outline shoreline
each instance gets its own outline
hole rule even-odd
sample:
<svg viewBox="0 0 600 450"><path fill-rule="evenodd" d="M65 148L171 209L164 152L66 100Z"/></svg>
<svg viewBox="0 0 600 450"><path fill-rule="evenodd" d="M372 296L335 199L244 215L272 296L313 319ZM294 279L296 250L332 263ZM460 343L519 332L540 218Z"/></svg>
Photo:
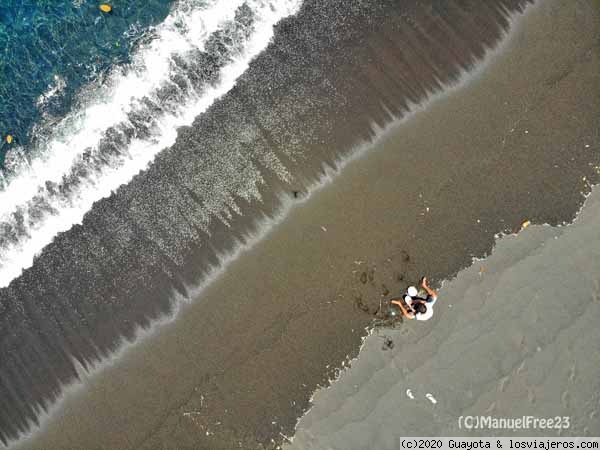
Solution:
<svg viewBox="0 0 600 450"><path fill-rule="evenodd" d="M30 269L6 291L11 304L20 303L29 298L38 299L38 292L49 293L46 305L41 306L37 303L27 307L42 310L42 316L55 309L67 308L66 323L60 325L56 342L27 342L32 347L51 345L52 349L42 352L45 359L37 366L49 368L57 374L56 379L48 379L42 369L37 369L33 379L20 380L19 384L33 383L35 376L42 377L36 385L44 384L43 390L21 387L21 391L42 395L37 401L38 405L52 403L65 384L81 375L78 366L93 367L97 359L108 353L116 351L122 344L123 340L134 340L141 326L148 326L149 322L173 312L174 304L170 298L179 294L187 295L190 289L185 283L197 279L198 265L205 269L218 264L222 255L248 237L248 229L256 229L256 217L264 217L281 198L280 190L286 190L295 185L305 186L315 182L324 175L329 177L327 165L333 165L340 150L346 148L343 142L355 142L357 135L372 139L375 133L373 125L389 119L390 110L388 106L400 113L406 113L406 99L427 91L427 85L439 86L439 78L426 71L449 70L448 77L473 64L471 50L475 55L485 52L486 42L492 42L507 24L501 5L517 8L526 3L520 0L500 0L497 5L485 6L478 13L489 27L483 30L478 26L471 30L461 30L450 39L459 42L472 34L478 36L472 50L462 41L462 54L454 54L457 60L443 61L447 55L439 54L440 49L424 48L424 54L429 54L431 67L421 67L420 75L424 75L424 81L405 80L406 86L397 83L390 85L395 91L385 92L392 104L383 105L369 100L370 106L359 114L358 128L349 134L338 132L336 137L327 138L336 145L336 151L325 150L325 141L313 142L309 139L306 143L307 147L317 151L322 157L300 157L296 160L290 155L281 155L291 166L306 165L302 170L295 174L296 180L281 180L276 176L264 174L262 194L262 204L257 213L247 197L243 197L242 204L248 211L237 217L228 217L236 223L227 223L227 210L225 224L217 224L211 232L218 237L209 242L209 250L194 256L194 246L183 256L165 251L160 244L169 237L154 236L159 248L147 249L140 245L129 249L132 253L132 260L123 265L122 254L129 247L120 248L124 243L131 244L131 233L138 234L147 212L139 218L121 214L116 211L139 207L138 198L147 196L151 185L154 205L166 203L162 192L170 192L173 188L161 174L172 172L171 161L174 154L194 147L196 135L204 135L205 128L210 129L212 122L235 107L239 99L247 99L247 92L253 90L252 83L253 78L268 75L277 61L272 62L273 54L295 44L295 36L284 29L296 19L291 19L280 25L278 49L272 48L252 62L255 68L243 76L239 84L205 115L197 119L195 128L182 130L175 147L159 155L154 164L148 171L137 176L129 185L123 186L116 195L98 202L86 216L84 223L57 237L54 243L44 250L35 265ZM409 3L402 16L411 25L411 16L426 24L435 25L429 30L444 35L448 30L435 23L435 13ZM113 269L110 259L97 261L94 255L88 255L89 250L98 247L117 249L118 272L110 276ZM40 418L37 405L30 401L25 410L21 424L13 423L11 427L17 426L21 431ZM166 270L162 272L154 267L142 274L137 261L156 257L157 252ZM382 96L381 88L387 83L382 73L380 80L374 79L370 72L368 82L361 89L362 95L372 90ZM381 57L374 48L357 50L358 55L348 46L340 57L342 61L367 55ZM90 292L85 283L73 284L70 280L81 277L84 281L90 270L94 272L101 271L103 278L94 277L97 285ZM418 46L423 33L416 32L405 25L399 31L401 36L405 36ZM269 117L263 118L251 114L270 146L272 140L267 135L274 130L264 130L259 122L269 123ZM93 313L102 297L114 299L109 306L100 308L95 317L86 317L90 308ZM329 28L329 24L325 22L310 24L302 39L311 39L310 30L321 32L324 25ZM81 322L71 323L74 314L83 314L89 325L89 329L81 329ZM136 276L150 281L134 292L130 283ZM186 266L173 275L173 262L187 257ZM413 48L395 47L391 56L397 59L399 50L415 57ZM125 229L124 236L101 236L113 228ZM374 14L397 8L383 2ZM343 25L337 31L343 36L346 32L355 40L355 29L345 30ZM316 111L321 116L326 117L327 106L321 104ZM312 5L306 1L304 15L310 18ZM82 260L70 263L74 250ZM233 237L227 235L228 226L238 231ZM371 20L353 11L359 21ZM299 132L299 136L312 126L309 122ZM245 107L252 108L256 99L252 98ZM142 233L140 244L151 237ZM364 78L362 74L353 80L355 84ZM323 43L325 52L331 52L332 48ZM58 269L49 274L46 267L54 267ZM10 414L5 414L0 421L9 420ZM388 27L394 21L383 18ZM387 39L395 33L387 29ZM189 227L184 226L181 232L189 232ZM335 6L328 14L337 14ZM66 328L70 336L61 336ZM13 321L28 320L17 316ZM196 155L192 152L187 158L193 159ZM147 210L159 213L153 206ZM56 290L55 285L61 285L60 293ZM372 32L374 43L379 39ZM370 123L367 127L364 122L367 117ZM215 243L220 243L222 248L215 247ZM275 129L285 124L275 124ZM456 18L456 11L449 10ZM142 231L153 232L142 227ZM17 315L19 311L8 311ZM393 100L400 102L393 106ZM227 195L222 201L228 202ZM319 130L320 134L328 130ZM52 275L48 281L46 275ZM292 73L298 69L291 68ZM15 353L9 350L7 354Z"/></svg>
<svg viewBox="0 0 600 450"><path fill-rule="evenodd" d="M499 236L491 254L459 272L454 279L445 281L439 291L441 305L437 302L434 326L411 323L409 329L381 329L367 337L359 354L330 386L317 390L311 399L312 407L299 421L293 437L282 447L287 450L387 448L394 449L400 436L426 435L435 436L594 436L600 422L597 416L597 383L593 373L597 363L593 349L600 337L594 326L600 316L600 280L597 275L600 235L593 229L600 212L600 186L596 185L589 194L574 220L566 225L532 225L516 234ZM497 429L461 426L462 417L486 417L497 419L512 417L568 417L569 425L564 429L544 428ZM529 291L527 314L517 314L522 291ZM577 292L568 308L560 293ZM381 339L388 339L396 345L383 349ZM567 271L574 265L582 269L576 273ZM470 357L472 353L485 354L487 358Z"/></svg>
<svg viewBox="0 0 600 450"><path fill-rule="evenodd" d="M390 113L390 121L382 126L372 123L372 138L356 144L333 160L332 164L324 162L322 173L317 180L312 180L299 198L293 198L283 191L276 195L280 203L272 216L263 216L263 219L253 225L252 229L233 251L227 251L220 255L218 265L211 267L198 284L185 287L193 299L200 297L203 291L221 277L231 263L246 253L268 236L278 224L287 219L291 211L309 202L311 198L332 183L348 164L358 163L390 136L399 131L404 124L437 102L455 94L481 75L510 42L523 17L538 5L534 3L527 6L525 11L514 12L509 15L510 29L504 32L498 43L492 48L485 48L484 57L476 62L474 66L468 70L462 70L458 79L445 83L417 104L410 104L402 116L396 116ZM175 292L170 300L172 312L153 319L148 327L139 326L133 333L134 338L122 337L122 342L116 349L98 361L87 361L87 369L74 358L73 363L77 367L79 379L61 388L62 396L48 406L48 410L37 416L41 424L15 441L10 442L6 448L25 448L30 441L35 441L37 433L43 434L46 424L52 421L53 414L60 414L63 402L68 401L70 396L77 396L89 380L102 376L105 371L116 365L140 344L155 337L164 327L172 325L193 301L180 296ZM366 334L362 334L360 347L351 353L359 353L368 337L374 330L372 322L363 328ZM327 378L327 383L335 382L338 375L333 378Z"/></svg>
<svg viewBox="0 0 600 450"><path fill-rule="evenodd" d="M361 160L356 163L357 164L364 162L362 159L365 158L369 158L370 156L369 152L365 152L360 155L361 156L356 156L356 159L360 159ZM315 191L320 195L321 195L323 190L327 188L332 185L324 184L324 185L320 187ZM352 157L346 164L345 162L345 166L341 166L345 169L350 162L355 160ZM357 322L355 323L363 322L365 318L359 319L353 318ZM293 208L295 211L295 215L301 214L297 211L300 208ZM306 202L306 205L301 205L303 206L307 206L305 207L310 208L309 202ZM381 143L377 139L374 145L378 145ZM283 221L286 221L286 217L284 217L279 220ZM170 323L172 324L167 325L168 328L171 325L175 326L175 323ZM153 337L151 335L150 339L157 338L159 338L159 336ZM248 249L248 253L252 253L252 249ZM312 194L306 197L308 198L306 199L311 198ZM116 362L115 365L122 365L118 362ZM332 229L328 225L327 229ZM460 93L456 93L456 95L460 95ZM232 260L232 264L236 263ZM410 122L411 119L406 120ZM290 211L290 216L292 213L290 209ZM264 233L269 233L270 235L269 231ZM261 242L259 243L265 242L261 240ZM246 260L248 257L250 256L246 256ZM417 270L414 267L413 270ZM291 200L292 204L294 203ZM445 96L446 95L442 96L445 97ZM325 230L324 233L326 233ZM184 306L187 307L187 306L188 305ZM336 180L337 182L337 177ZM332 183L335 184L337 183Z"/></svg>
<svg viewBox="0 0 600 450"><path fill-rule="evenodd" d="M585 209L591 209L589 202L600 203L596 197L600 197L600 184L594 184L589 192L584 194L584 199L571 221L566 221L557 224L541 223L530 224L518 230L510 232L499 232L494 237L495 243L489 254L480 256L473 256L470 263L453 276L439 281L436 290L441 298L448 286L454 284L462 274L472 272L476 266L481 266L478 275L482 275L485 263L493 256L498 244L504 244L507 240L517 238L530 226L534 229L539 230L550 229L549 234L554 234L556 240L564 232L563 228L567 228L581 221L581 216ZM310 407L299 417L293 435L284 437L283 448L295 449L294 439L298 431L307 432L299 429L304 419L310 416L315 405L315 397L327 397L327 392L338 388L334 385L348 382L343 378L349 376L348 372L356 370L353 366L360 361L362 352L370 341L376 337L383 338L379 333L393 334L396 338L402 338L402 330L398 323L380 325L373 322L365 328L366 334L362 337L362 341L354 357L343 362L341 366L337 368L337 372L333 378L328 379L328 385L315 388L309 400ZM382 347L382 351L390 350L394 348ZM316 445L312 442L309 444L303 441L305 445ZM325 403L326 399L318 401ZM310 440L309 436L302 438ZM314 447L306 447L311 449Z"/></svg>

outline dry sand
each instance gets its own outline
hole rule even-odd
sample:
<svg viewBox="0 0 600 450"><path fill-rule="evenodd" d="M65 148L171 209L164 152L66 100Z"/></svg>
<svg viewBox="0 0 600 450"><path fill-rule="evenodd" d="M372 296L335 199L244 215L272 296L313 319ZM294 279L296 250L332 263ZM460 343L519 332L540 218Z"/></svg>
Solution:
<svg viewBox="0 0 600 450"><path fill-rule="evenodd" d="M438 100L384 136L371 151L349 163L338 177L293 209L263 240L237 258L192 304L182 307L177 320L135 346L91 378L84 377L85 388L67 395L56 414L46 422L42 431L19 447L46 449L141 449L256 448L278 444L283 433L289 435L317 385L326 383L350 352L352 357L377 305L426 271L434 283L451 275L491 249L495 232L517 229L524 219L554 223L572 219L600 161L597 119L600 115L598 27L600 16L597 0L566 2L547 0L531 9L498 55L465 86ZM426 387L439 396L442 388L430 380ZM505 371L517 359L518 353L507 359ZM490 374L490 383L497 383L499 369ZM429 327L447 315L440 310ZM409 334L414 324L402 328Z"/></svg>

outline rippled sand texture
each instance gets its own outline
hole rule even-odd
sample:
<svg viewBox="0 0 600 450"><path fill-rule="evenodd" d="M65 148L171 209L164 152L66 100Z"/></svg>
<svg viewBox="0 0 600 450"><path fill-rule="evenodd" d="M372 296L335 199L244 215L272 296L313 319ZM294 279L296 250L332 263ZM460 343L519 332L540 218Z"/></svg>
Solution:
<svg viewBox="0 0 600 450"><path fill-rule="evenodd" d="M286 449L398 449L398 436L507 435L558 435L558 430L525 430L521 432L506 430L465 430L459 428L458 417L462 415L491 415L497 417L518 417L529 415L540 417L570 416L572 426L561 434L574 436L597 435L600 430L600 351L600 228L600 191L595 189L575 223L565 227L534 226L499 240L491 256L466 269L441 289L434 318L427 323L407 323L401 331L381 331L368 338L358 358L332 387L316 393L312 410L300 421L294 442ZM394 348L386 351L382 348L384 335L394 341Z"/></svg>

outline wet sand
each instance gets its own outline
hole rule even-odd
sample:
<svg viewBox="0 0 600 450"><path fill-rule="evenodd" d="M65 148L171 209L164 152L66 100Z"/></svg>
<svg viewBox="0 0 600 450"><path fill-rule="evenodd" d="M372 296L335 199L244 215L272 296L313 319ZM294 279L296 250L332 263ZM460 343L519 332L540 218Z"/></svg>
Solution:
<svg viewBox="0 0 600 450"><path fill-rule="evenodd" d="M496 232L517 229L523 220L555 223L572 219L597 174L595 168L600 162L597 118L600 113L600 101L593 88L599 85L598 10L596 2L579 1L567 4L549 0L533 8L518 25L510 40L480 73L461 88L440 99L389 132L371 150L348 164L336 178L294 209L264 239L238 257L193 303L183 306L175 322L166 325L89 379L82 375L85 386L67 397L40 433L19 448L134 448L138 449L205 448L255 448L274 446L293 431L297 417L303 413L316 386L335 374L335 368L354 355L380 301L400 292L424 272L436 283L470 264L472 256L482 256L491 250Z"/></svg>
<svg viewBox="0 0 600 450"><path fill-rule="evenodd" d="M532 226L517 234L501 238L488 258L476 262L440 290L434 318L427 322L406 324L402 330L379 330L367 339L359 356L332 386L316 393L311 411L300 421L292 444L283 447L288 450L325 449L398 449L399 436L597 436L600 431L600 381L597 375L600 364L600 330L597 325L600 318L600 190L596 188L574 223L564 227ZM458 421L461 416L507 418L530 416L541 418L568 417L568 429L519 429L491 429L487 427L468 429ZM384 337L396 343L392 349L383 349ZM468 426L478 426L474 420Z"/></svg>

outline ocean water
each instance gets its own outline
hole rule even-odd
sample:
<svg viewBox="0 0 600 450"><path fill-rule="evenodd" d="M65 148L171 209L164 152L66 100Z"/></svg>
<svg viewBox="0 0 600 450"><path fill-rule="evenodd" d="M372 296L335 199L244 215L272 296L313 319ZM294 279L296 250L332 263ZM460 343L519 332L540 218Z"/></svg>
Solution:
<svg viewBox="0 0 600 450"><path fill-rule="evenodd" d="M109 2L113 7L112 13L104 14L98 9L99 2L82 0L40 1L6 0L0 6L0 132L3 138L0 147L0 166L11 147L3 139L8 133L14 137L14 144L28 145L37 133L43 132L43 127L39 122L49 124L60 119L73 107L80 89L89 83L101 83L103 77L116 65L127 65L130 61L130 57L142 40L151 38L154 26L163 21L169 12L173 0L117 1Z"/></svg>

